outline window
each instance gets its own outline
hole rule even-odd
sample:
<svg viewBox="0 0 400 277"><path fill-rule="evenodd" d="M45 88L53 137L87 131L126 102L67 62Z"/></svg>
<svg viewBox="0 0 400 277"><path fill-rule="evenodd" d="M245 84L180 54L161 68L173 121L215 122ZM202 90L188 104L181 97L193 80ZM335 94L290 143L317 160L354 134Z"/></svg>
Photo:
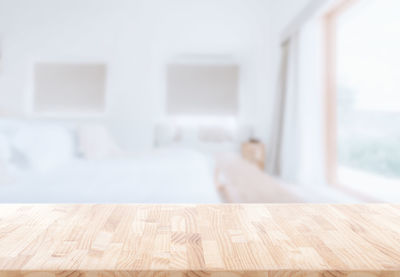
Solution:
<svg viewBox="0 0 400 277"><path fill-rule="evenodd" d="M106 68L105 64L70 64L48 63L40 63L35 65L34 72L34 82L35 80L34 90L33 109L35 113L44 114L73 114L77 113L81 114L100 113L105 111L105 90Z"/></svg>
<svg viewBox="0 0 400 277"><path fill-rule="evenodd" d="M167 112L169 115L200 116L231 116L236 115L238 108L238 83L239 71L237 65L223 64L177 64L168 65L167 78Z"/></svg>
<svg viewBox="0 0 400 277"><path fill-rule="evenodd" d="M328 176L331 182L336 183L358 189L373 189L378 187L382 190L384 185L400 185L400 28L400 0L349 0L343 2L327 17L328 81Z"/></svg>

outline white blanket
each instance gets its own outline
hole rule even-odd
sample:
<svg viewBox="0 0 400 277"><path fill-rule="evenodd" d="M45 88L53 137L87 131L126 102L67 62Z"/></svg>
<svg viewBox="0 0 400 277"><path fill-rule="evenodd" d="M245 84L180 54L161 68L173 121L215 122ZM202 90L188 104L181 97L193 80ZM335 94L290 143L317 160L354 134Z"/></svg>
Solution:
<svg viewBox="0 0 400 277"><path fill-rule="evenodd" d="M41 173L34 171L20 171L12 184L0 185L0 203L132 203L219 203L220 199L213 181L213 170L209 158L195 151L179 149L165 149L132 158L108 160L90 160L78 159L45 173Z"/></svg>

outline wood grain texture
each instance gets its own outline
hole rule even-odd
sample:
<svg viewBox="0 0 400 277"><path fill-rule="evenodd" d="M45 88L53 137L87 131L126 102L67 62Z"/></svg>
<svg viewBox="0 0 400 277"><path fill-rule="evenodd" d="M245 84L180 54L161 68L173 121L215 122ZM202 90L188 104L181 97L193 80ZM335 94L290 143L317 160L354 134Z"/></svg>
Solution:
<svg viewBox="0 0 400 277"><path fill-rule="evenodd" d="M248 161L234 154L224 154L216 157L215 170L215 181L218 190L224 202L229 203L298 203L305 201L285 188L291 185L283 183L282 180L267 174Z"/></svg>
<svg viewBox="0 0 400 277"><path fill-rule="evenodd" d="M109 277L148 276L300 276L400 276L400 205L381 204L377 205L273 204L237 204L233 205L0 205L0 276L105 276Z"/></svg>

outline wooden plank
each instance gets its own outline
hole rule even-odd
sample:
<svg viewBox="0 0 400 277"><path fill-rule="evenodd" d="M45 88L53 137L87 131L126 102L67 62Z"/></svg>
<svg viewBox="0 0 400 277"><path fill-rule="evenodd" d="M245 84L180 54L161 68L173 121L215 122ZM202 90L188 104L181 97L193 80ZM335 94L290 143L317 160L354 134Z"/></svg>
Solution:
<svg viewBox="0 0 400 277"><path fill-rule="evenodd" d="M223 205L0 205L0 277L19 276L105 276L109 277L150 276L350 276L400 276L400 205L380 204L356 205L302 204L245 204Z"/></svg>

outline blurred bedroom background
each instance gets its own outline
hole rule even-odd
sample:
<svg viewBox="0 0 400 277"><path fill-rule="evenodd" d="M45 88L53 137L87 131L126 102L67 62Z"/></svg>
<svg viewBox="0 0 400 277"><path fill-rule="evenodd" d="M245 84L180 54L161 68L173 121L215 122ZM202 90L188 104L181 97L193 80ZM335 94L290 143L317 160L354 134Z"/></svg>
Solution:
<svg viewBox="0 0 400 277"><path fill-rule="evenodd" d="M137 203L298 202L399 202L400 195L400 0L74 0L0 0L0 202Z"/></svg>

